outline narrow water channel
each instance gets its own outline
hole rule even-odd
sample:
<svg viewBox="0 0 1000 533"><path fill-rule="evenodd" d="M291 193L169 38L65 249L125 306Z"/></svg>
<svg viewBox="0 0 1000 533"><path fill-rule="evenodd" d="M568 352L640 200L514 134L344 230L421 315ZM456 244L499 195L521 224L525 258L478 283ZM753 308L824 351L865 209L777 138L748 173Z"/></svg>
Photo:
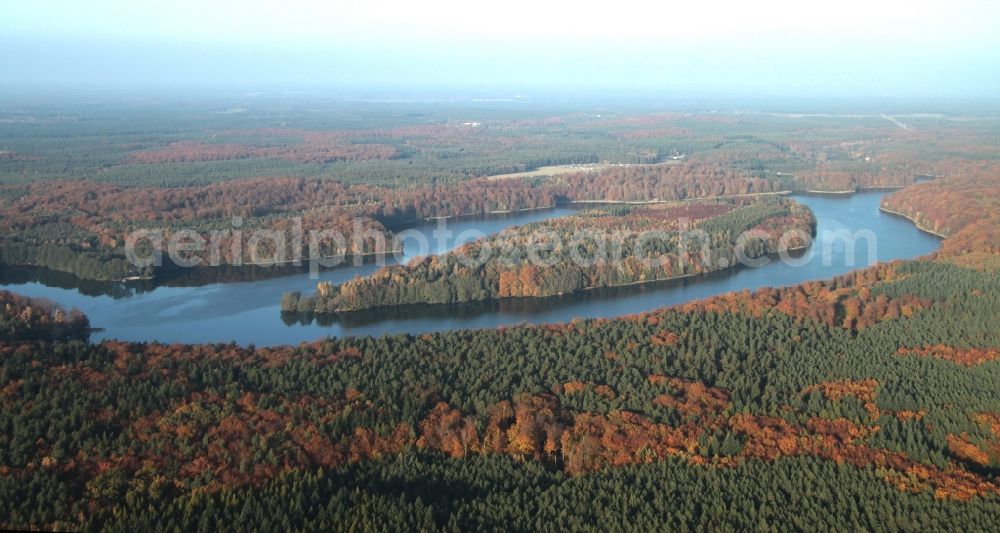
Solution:
<svg viewBox="0 0 1000 533"><path fill-rule="evenodd" d="M278 307L281 295L287 291L312 292L317 281L302 272L250 281L203 283L183 279L158 287L81 283L53 273L13 272L4 274L0 288L35 297L45 297L67 307L77 307L88 315L94 327L104 329L91 335L93 340L112 338L134 341L189 342L234 342L259 345L293 344L326 336L371 335L424 332L466 328L490 328L521 323L565 322L577 318L611 317L640 312L733 291L771 286L788 286L810 280L827 279L874 263L922 256L937 249L940 241L903 219L879 212L878 206L885 191L867 191L848 196L796 196L796 200L811 207L818 221L816 242L791 265L777 260L758 268L742 268L684 280L596 291L546 299L514 299L468 304L390 308L310 320L283 318ZM570 214L573 209L554 209L448 222L453 238L441 243L431 233L438 225L432 221L413 229L427 235L433 253L441 253L478 233L496 233L504 228ZM319 279L336 283L373 272L377 266L346 267L322 272ZM407 240L403 260L409 260L416 252L416 242Z"/></svg>

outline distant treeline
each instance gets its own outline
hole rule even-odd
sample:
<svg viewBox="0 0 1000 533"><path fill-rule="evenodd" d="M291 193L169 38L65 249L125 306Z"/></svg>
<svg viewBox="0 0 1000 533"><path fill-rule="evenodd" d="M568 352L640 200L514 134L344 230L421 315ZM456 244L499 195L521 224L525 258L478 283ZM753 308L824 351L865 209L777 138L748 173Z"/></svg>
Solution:
<svg viewBox="0 0 1000 533"><path fill-rule="evenodd" d="M915 132L885 130L893 125L878 117L852 119L851 125L820 117L775 118L764 115L672 114L541 115L515 110L477 111L490 119L450 121L448 112L380 114L371 110L341 109L334 115L287 110L275 113L298 125L294 128L260 127L261 118L253 113L217 114L207 127L200 107L165 112L107 109L97 106L52 116L50 110L38 110L45 120L0 123L0 242L5 250L0 264L42 266L87 278L110 280L155 273L124 264L123 240L134 229L192 230L203 234L229 226L232 216L241 217L247 228L283 229L280 219L301 215L309 227L341 229L345 218L365 217L367 227L399 228L425 218L535 208L568 201L600 200L642 202L795 190L851 191L860 187L909 185L916 175L950 176L961 156L979 157L991 150L989 125L959 128L936 122L926 128L940 133L934 140ZM520 179L491 180L485 177L550 165L599 163L603 170ZM224 254L222 264L248 263Z"/></svg>

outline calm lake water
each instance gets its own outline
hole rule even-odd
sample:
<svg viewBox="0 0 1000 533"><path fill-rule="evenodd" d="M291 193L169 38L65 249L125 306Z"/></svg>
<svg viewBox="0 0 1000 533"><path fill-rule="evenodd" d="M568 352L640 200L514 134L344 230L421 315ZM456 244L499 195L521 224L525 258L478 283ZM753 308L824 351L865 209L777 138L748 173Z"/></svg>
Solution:
<svg viewBox="0 0 1000 533"><path fill-rule="evenodd" d="M577 318L611 317L641 312L729 292L771 286L788 286L811 280L826 279L879 262L917 257L937 250L940 241L903 219L881 213L878 208L883 191L867 191L848 196L796 196L796 200L811 207L818 220L817 237L811 248L801 253L793 266L776 259L764 266L727 271L684 280L629 287L597 290L568 296L540 299L510 299L483 303L392 308L308 320L281 316L278 300L285 291L312 292L318 280L300 272L250 281L206 282L206 275L186 274L157 287L135 284L101 284L81 282L61 274L32 271L5 271L1 288L36 297L43 297L86 312L93 326L104 330L93 334L92 340L111 338L136 341L189 342L230 342L261 345L292 344L328 336L371 335L424 332L465 328L490 328L521 323L564 322ZM446 242L436 242L431 233L438 225L432 222L413 228L428 236L434 254L454 248L458 236L462 242L474 237L468 230L495 233L506 227L567 215L573 209L558 208L482 219L454 220L447 224L455 236ZM356 266L320 272L319 279L336 283L375 271L376 265ZM404 261L416 254L416 242L405 241ZM875 254L869 253L869 241L874 241ZM232 276L249 277L245 270ZM227 279L216 271L214 278ZM844 238L845 233L859 238Z"/></svg>

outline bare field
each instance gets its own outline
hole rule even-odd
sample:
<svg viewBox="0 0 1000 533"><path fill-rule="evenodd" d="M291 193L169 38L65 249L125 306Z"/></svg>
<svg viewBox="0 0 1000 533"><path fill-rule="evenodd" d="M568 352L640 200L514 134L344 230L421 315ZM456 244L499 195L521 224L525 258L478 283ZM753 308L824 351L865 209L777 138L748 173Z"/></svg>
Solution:
<svg viewBox="0 0 1000 533"><path fill-rule="evenodd" d="M533 170L521 172L486 176L485 179L492 180L518 179L523 178L547 176L553 176L564 174L582 172L596 172L615 167L630 167L671 165L681 163L683 159L672 159L662 162L646 164L612 163L576 164L544 166Z"/></svg>

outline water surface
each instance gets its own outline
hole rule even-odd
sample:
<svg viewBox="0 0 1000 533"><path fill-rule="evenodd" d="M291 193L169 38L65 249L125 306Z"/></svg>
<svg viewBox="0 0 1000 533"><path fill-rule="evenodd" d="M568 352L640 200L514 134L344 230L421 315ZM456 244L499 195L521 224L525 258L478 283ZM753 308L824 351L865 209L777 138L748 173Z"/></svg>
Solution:
<svg viewBox="0 0 1000 533"><path fill-rule="evenodd" d="M89 316L93 326L104 329L91 335L93 340L112 338L137 341L156 340L167 342L237 342L241 344L271 345L296 343L328 336L416 333L463 328L490 328L521 323L563 322L578 318L610 317L641 312L729 292L771 286L788 286L811 280L826 279L879 262L917 257L937 250L940 241L903 219L878 211L883 191L867 191L848 196L797 196L796 200L809 206L817 217L817 237L812 247L798 255L796 266L777 260L758 268L741 268L683 280L622 288L602 289L560 297L537 299L512 299L466 304L388 308L308 320L280 315L279 297L286 291L312 292L317 280L302 272L252 281L205 284L189 279L161 287L74 283L65 276L39 274L8 276L0 287L30 296L48 298L67 307L77 307ZM481 219L464 219L448 221L453 237L441 242L430 233L438 226L433 221L413 229L427 235L433 253L443 253L456 245L456 237L473 238L468 229L490 234L512 225L524 224L571 213L572 209L560 208ZM342 267L320 273L319 279L336 283L375 271L376 265ZM416 242L405 241L404 262L416 254ZM866 235L875 238L875 253L871 255Z"/></svg>

